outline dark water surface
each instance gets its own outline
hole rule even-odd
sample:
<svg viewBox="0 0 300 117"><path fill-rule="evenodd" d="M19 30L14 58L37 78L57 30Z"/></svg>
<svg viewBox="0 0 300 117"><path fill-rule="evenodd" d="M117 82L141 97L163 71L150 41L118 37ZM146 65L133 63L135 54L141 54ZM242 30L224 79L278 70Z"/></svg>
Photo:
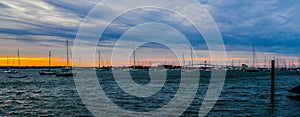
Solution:
<svg viewBox="0 0 300 117"><path fill-rule="evenodd" d="M5 73L0 73L0 116L13 116L17 115L28 116L92 116L92 114L86 109L79 96L76 89L73 77L39 76L38 70L25 70L24 73L28 74L28 77L24 79L13 79L7 78ZM221 95L218 101L212 110L208 114L208 116L300 116L300 101L286 97L294 94L290 94L286 90L300 85L300 80L294 75L276 76L276 92L275 103L274 105L270 104L270 76L256 76L246 77L239 75L242 77L230 77L226 78L225 84ZM116 95L116 93L111 93L107 96L116 97L116 101L117 105L122 106L128 110L133 109L130 102L135 102L131 104L140 104L135 110L140 111L150 111L156 108L160 108L165 101L172 99L173 94L168 94L164 95L164 93L175 93L176 85L173 87L165 87L163 91L157 96L161 97L155 101L150 101L147 106L144 107L139 103L135 97L122 97ZM198 112L210 79L208 78L201 78L198 92L193 102L183 115L186 116L196 116ZM110 90L114 89L111 81L99 78L99 82L103 85L105 90ZM94 72L91 70L84 70L85 78L89 78L89 74ZM171 86L178 83L178 79L171 80L167 83ZM103 78L109 78L105 74L101 74ZM161 113L161 115L168 115L168 113ZM147 103L145 100L140 102ZM128 100L130 101L124 101L124 99Z"/></svg>

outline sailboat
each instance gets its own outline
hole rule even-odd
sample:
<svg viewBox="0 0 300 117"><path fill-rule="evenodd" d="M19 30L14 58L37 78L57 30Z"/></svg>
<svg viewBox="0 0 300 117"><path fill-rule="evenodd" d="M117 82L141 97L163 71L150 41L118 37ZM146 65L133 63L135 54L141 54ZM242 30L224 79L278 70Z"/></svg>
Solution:
<svg viewBox="0 0 300 117"><path fill-rule="evenodd" d="M13 74L17 74L19 72L17 70L13 69L6 69L6 70L2 72L4 73Z"/></svg>
<svg viewBox="0 0 300 117"><path fill-rule="evenodd" d="M256 55L255 51L254 44L252 45L253 51L253 59L252 57L253 61L253 67L248 68L250 67L248 67L243 71L247 72L261 72L259 71L261 70L257 69L256 64Z"/></svg>
<svg viewBox="0 0 300 117"><path fill-rule="evenodd" d="M300 94L300 85L296 87L289 90L287 91L289 92L297 94ZM299 78L300 78L300 74L296 69L296 72ZM295 66L295 65L294 64L294 66Z"/></svg>
<svg viewBox="0 0 300 117"><path fill-rule="evenodd" d="M62 67L61 73L57 73L56 75L57 77L72 76L76 75L76 74L72 72L72 69L69 65L69 42L67 39L66 44L67 57L66 55L67 59L67 63L66 61L67 66L63 68Z"/></svg>
<svg viewBox="0 0 300 117"><path fill-rule="evenodd" d="M293 93L300 94L300 86L298 86L289 90L287 91Z"/></svg>
<svg viewBox="0 0 300 117"><path fill-rule="evenodd" d="M17 73L16 73L12 75L6 76L9 78L25 78L28 76L24 74L21 74L20 69L19 70ZM20 67L20 52L18 48L18 63L19 69Z"/></svg>
<svg viewBox="0 0 300 117"><path fill-rule="evenodd" d="M134 61L134 65L129 67L129 70L134 72L135 71L141 71L145 70L148 71L150 67L148 67L140 66L136 65L136 52L134 48L133 53Z"/></svg>
<svg viewBox="0 0 300 117"><path fill-rule="evenodd" d="M49 51L48 65L49 69L47 70L43 70L39 71L39 74L42 75L56 75L56 71L50 69L51 65L51 51Z"/></svg>
<svg viewBox="0 0 300 117"><path fill-rule="evenodd" d="M4 71L2 72L4 73L13 74L17 74L20 73L16 70L14 69L10 69L8 68ZM7 56L7 67L9 66L9 61Z"/></svg>
<svg viewBox="0 0 300 117"><path fill-rule="evenodd" d="M99 49L98 54L98 68L97 66L96 70L101 71L108 71L112 70L112 66L102 66L102 68L100 62L101 64L101 53Z"/></svg>

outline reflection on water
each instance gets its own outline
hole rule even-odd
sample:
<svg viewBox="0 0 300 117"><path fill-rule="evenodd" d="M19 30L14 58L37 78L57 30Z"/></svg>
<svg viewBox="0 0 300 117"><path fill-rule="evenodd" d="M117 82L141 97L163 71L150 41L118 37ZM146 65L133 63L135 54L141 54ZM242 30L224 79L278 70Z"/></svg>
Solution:
<svg viewBox="0 0 300 117"><path fill-rule="evenodd" d="M0 76L0 116L12 116L16 115L35 116L92 116L92 114L86 109L77 93L73 78L57 78L54 76L39 76L38 70L26 70L25 73L27 73L29 77L24 79L8 79L5 74L1 73ZM227 78L220 98L208 116L291 116L300 116L300 101L286 97L294 95L285 91L296 86L300 85L300 80L295 76L276 76L276 92L275 103L274 105L270 104L270 77L266 76L254 77L256 76L247 77L238 74ZM113 90L117 93L111 93L107 95L115 98L114 102L119 106L123 106L126 109L138 111L150 111L164 105L170 99L172 99L172 94L174 94L179 80L176 78L170 78L168 83L162 92L158 93L157 96L160 97L153 101L151 97L146 100L140 100L136 97L131 97L125 93L121 96L117 96L118 91L122 91L115 87L115 85L106 72L100 75L99 81L104 89L109 91ZM207 89L210 78L205 77L200 79L200 83L197 94L192 103L183 115L190 116L197 115ZM90 70L85 70L80 74L85 74L86 78L94 71ZM161 115L168 115L168 113L161 113ZM140 78L138 82L143 82ZM233 77L235 76L242 76L240 77Z"/></svg>

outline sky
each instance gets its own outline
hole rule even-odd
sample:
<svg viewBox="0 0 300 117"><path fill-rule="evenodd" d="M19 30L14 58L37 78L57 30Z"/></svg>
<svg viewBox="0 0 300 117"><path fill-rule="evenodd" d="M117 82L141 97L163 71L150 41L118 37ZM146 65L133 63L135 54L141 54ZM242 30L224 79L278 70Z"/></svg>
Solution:
<svg viewBox="0 0 300 117"><path fill-rule="evenodd" d="M289 63L286 61L293 61L297 65L300 57L300 29L300 1L294 0L285 1L281 0L215 0L197 0L202 6L213 18L223 38L229 63L233 60L236 62L250 63L252 56L252 45L254 44L258 61L263 62L265 58L269 60L275 57L281 59L282 63ZM86 1L80 0L7 0L0 0L0 59L0 65L6 65L8 56L11 65L16 57L17 49L20 49L21 55L24 58L23 65L43 65L47 64L48 51L52 50L54 61L54 65L63 65L66 54L65 49L65 41L68 40L72 43L76 37L77 31L87 15L101 0L90 0ZM166 10L158 9L138 9L124 14L114 21L104 33L98 45L104 50L101 58L105 61L107 61L110 51L104 51L113 47L115 42L120 38L132 38L125 43L132 43L137 42L144 38L164 38L164 34L168 34L168 38L176 38L176 31L171 29L176 29L191 42L197 52L198 58L200 62L209 57L208 49L202 37L190 23L186 19ZM141 64L145 64L151 61L168 62L173 65L179 59L171 60L175 55L165 46L154 43L149 43L137 48L141 48L137 51ZM139 23L146 23L149 22L158 22L173 27L167 28L155 27L155 24L142 27L134 33L129 32L123 37L121 35ZM79 64L79 58L74 58L74 64L94 65L94 63L85 62L84 57ZM111 11L103 12L103 16L121 8L121 6L112 7ZM121 65L131 64L133 62L124 61L120 60L118 64ZM173 40L172 45L182 46L179 41ZM100 18L95 20L100 23L106 21ZM190 55L185 55L187 62L191 59Z"/></svg>

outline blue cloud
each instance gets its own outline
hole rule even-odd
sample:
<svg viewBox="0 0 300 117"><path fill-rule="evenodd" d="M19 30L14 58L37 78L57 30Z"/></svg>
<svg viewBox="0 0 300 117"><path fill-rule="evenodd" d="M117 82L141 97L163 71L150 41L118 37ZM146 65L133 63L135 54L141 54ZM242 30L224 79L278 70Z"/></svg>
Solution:
<svg viewBox="0 0 300 117"><path fill-rule="evenodd" d="M225 1L207 0L198 0L203 6L213 17L223 36L227 51L252 51L251 45L254 44L258 52L271 52L283 55L295 55L300 56L300 39L300 19L299 15L300 7L300 1L295 0L285 1L272 0L268 1L254 0ZM0 33L7 35L18 35L15 37L3 38L36 43L45 41L35 37L40 35L49 36L53 36L53 38L70 39L74 39L78 28L82 20L89 12L100 0L96 1L66 0L45 0L36 2L28 1L8 1L0 1L0 22L4 22L0 26ZM112 43L117 39L127 30L141 23L150 22L159 22L167 24L177 29L190 39L196 49L203 50L207 49L204 41L201 36L190 23L183 18L174 16L174 14L163 10L147 10L136 10L125 14L118 18L106 31L102 38L104 43L100 46L112 47ZM65 44L63 40L54 40L49 42ZM158 47L150 43L146 48ZM20 37L20 35L26 35L26 37Z"/></svg>
<svg viewBox="0 0 300 117"><path fill-rule="evenodd" d="M201 3L205 4L208 10L216 21L216 22L219 27L224 39L228 51L242 50L247 51L251 50L252 43L256 45L257 50L263 52L272 52L281 54L286 55L292 55L297 54L299 57L299 42L300 44L299 38L300 30L296 30L300 28L300 18L296 16L298 16L300 8L300 2L295 0L289 1L279 1L275 0L267 1L254 0L228 1L201 0Z"/></svg>
<svg viewBox="0 0 300 117"><path fill-rule="evenodd" d="M132 28L137 26L138 25L150 22L156 22L166 24L176 29L182 33L190 42L196 49L207 50L209 50L208 49L203 38L193 25L184 18L180 17L177 15L169 11L160 9L150 8L146 8L148 9L137 9L122 15L111 24L106 30L102 36L100 40L100 46L105 46L106 43L102 42L109 39L111 43L108 44L112 46L115 42L112 41L117 41L125 32ZM152 47L148 46L146 47L150 48ZM148 32L151 33L156 33L154 32ZM171 42L169 43L173 43L175 42Z"/></svg>

